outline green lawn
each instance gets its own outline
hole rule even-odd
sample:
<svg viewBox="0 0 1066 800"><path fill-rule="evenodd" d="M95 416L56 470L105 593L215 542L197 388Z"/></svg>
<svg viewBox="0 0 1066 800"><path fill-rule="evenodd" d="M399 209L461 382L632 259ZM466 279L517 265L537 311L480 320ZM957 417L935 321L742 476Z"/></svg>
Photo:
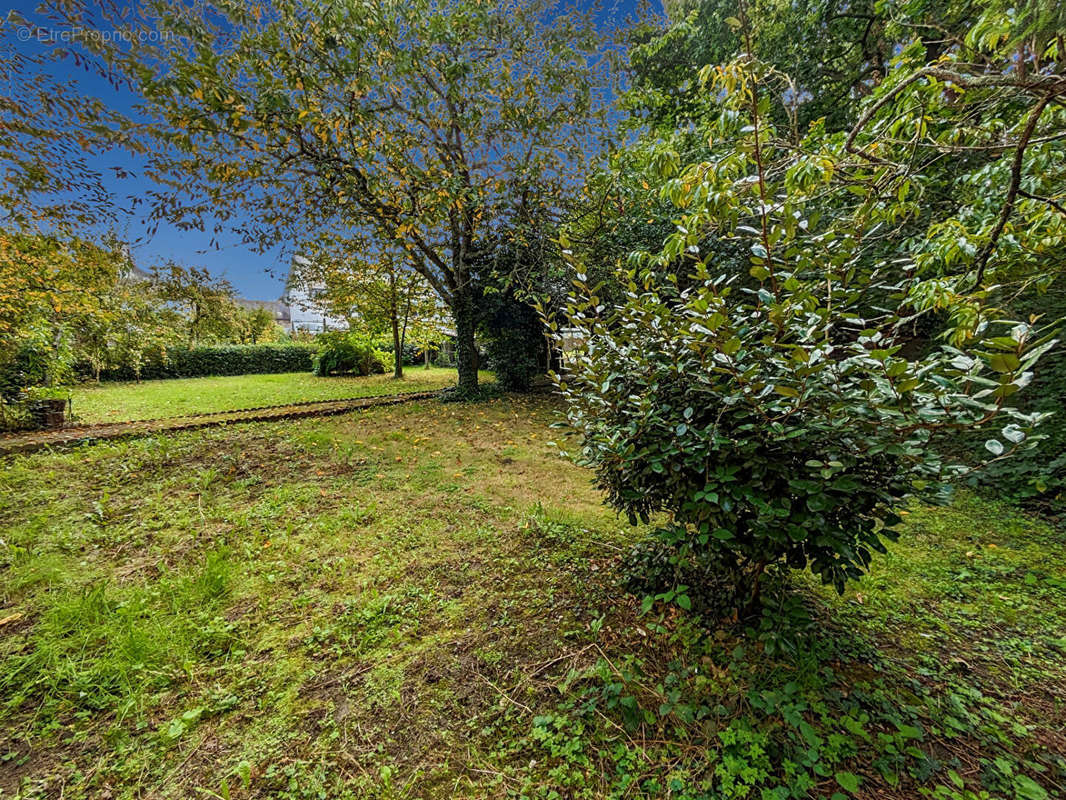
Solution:
<svg viewBox="0 0 1066 800"><path fill-rule="evenodd" d="M504 398L478 405L419 402L325 419L249 424L4 458L0 470L0 798L590 798L916 798L1029 800L1066 795L1066 535L987 499L964 496L951 509L914 508L902 526L902 540L841 598L800 575L789 591L768 589L765 620L716 626L673 608L646 613L615 581L621 555L642 535L604 508L587 472L559 458L552 400Z"/></svg>
<svg viewBox="0 0 1066 800"><path fill-rule="evenodd" d="M161 418L317 400L328 400L440 389L456 384L456 370L448 368L406 368L404 380L398 382L389 375L318 378L309 373L265 374L131 382L114 382L79 386L74 391L73 410L79 422L107 422Z"/></svg>

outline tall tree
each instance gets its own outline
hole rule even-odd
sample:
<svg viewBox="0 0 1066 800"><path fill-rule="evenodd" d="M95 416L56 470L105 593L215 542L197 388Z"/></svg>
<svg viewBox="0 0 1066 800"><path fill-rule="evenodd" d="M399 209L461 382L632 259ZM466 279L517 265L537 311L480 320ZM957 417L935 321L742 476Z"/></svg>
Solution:
<svg viewBox="0 0 1066 800"><path fill-rule="evenodd" d="M551 1L393 0L372 4L346 0L326 4L278 0L267 6L228 0L184 6L149 0L136 20L109 20L120 28L138 27L129 39L144 46L119 46L109 39L88 40L128 73L143 90L154 139L167 145L155 157L155 171L174 188L159 204L157 213L193 226L218 209L251 240L267 246L322 227L343 231L373 227L416 256L415 265L452 310L456 322L460 389L477 390L475 335L477 284L471 265L485 236L530 213L559 207L572 177L596 148L608 101L609 50L587 14L561 13ZM181 203L187 189L197 199Z"/></svg>

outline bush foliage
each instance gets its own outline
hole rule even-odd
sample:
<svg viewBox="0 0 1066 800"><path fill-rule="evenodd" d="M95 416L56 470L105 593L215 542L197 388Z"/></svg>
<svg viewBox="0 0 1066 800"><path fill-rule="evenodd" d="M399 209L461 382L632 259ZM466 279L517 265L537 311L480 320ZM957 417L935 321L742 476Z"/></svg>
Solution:
<svg viewBox="0 0 1066 800"><path fill-rule="evenodd" d="M666 511L671 521L657 532L676 575L698 574L706 564L735 577L732 607L740 612L757 599L760 576L774 563L809 569L836 589L863 573L898 521L896 511L908 496L938 497L985 460L1002 459L1035 443L1034 428L1047 414L1008 407L1007 400L1031 381L1036 360L1054 345L1054 326L1005 320L983 294L963 292L968 276L950 290L908 268L909 223L923 209L907 199L913 176L896 176L851 154L838 137L826 136L815 126L799 147L781 142L768 115L775 92L787 90L788 80L750 59L702 73L711 98L709 135L728 142L721 152L683 167L679 154L657 150L648 156L649 170L681 217L657 255L636 253L617 275L616 302L579 272L565 322L578 341L557 384L568 402L568 421L582 436L581 461L593 467L610 504L636 521ZM915 325L944 311L952 321L951 337L921 348L911 347ZM959 459L944 454L959 430L985 431L981 454ZM747 275L719 262L722 241L747 253ZM692 604L680 582L662 598Z"/></svg>
<svg viewBox="0 0 1066 800"><path fill-rule="evenodd" d="M489 311L484 316L481 329L484 336L488 368L493 371L500 388L506 391L526 392L530 390L536 376L543 373L547 360L545 356L547 344L544 336L542 323L536 311L527 303L523 303L508 292L488 296L484 302Z"/></svg>
<svg viewBox="0 0 1066 800"><path fill-rule="evenodd" d="M795 568L807 567L841 591L847 579L860 576L899 520L894 511L908 495L934 496L969 468L942 460L938 446L941 432L989 423L1021 376L1054 340L1038 341L1029 325L1017 324L1004 331L989 330L987 358L946 346L918 359L903 356L899 318L863 319L859 302L863 295L833 280L801 282L777 293L739 291L700 268L688 288L656 270L647 271L639 284L633 274L625 304L599 311L595 293L585 284L571 309L570 323L585 335L558 386L569 401L568 419L583 435L582 458L593 467L610 503L636 521L666 510L675 524L659 530L669 541L672 561L681 566L708 559L727 560L747 601L755 597L760 574L780 560ZM1026 446L1041 415L1005 409L1012 422L988 432L987 450L996 457Z"/></svg>
<svg viewBox="0 0 1066 800"><path fill-rule="evenodd" d="M313 361L312 370L316 376L321 377L338 374L353 374L363 376L382 373L392 370L394 354L381 349L369 338L351 332L332 332L321 334L318 338L321 346Z"/></svg>

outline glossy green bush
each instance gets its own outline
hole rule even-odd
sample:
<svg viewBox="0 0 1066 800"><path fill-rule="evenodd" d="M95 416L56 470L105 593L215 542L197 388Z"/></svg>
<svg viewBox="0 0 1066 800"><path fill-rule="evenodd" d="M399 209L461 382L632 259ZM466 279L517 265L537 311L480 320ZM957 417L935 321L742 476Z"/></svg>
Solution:
<svg viewBox="0 0 1066 800"><path fill-rule="evenodd" d="M681 564L706 558L708 550L727 554L740 574L741 594L753 599L761 573L774 562L811 570L841 591L847 579L859 576L893 533L897 507L910 494L931 497L968 472L969 465L944 461L940 446L955 429L987 428L995 415L1010 418L989 431L984 455L1002 456L1026 445L1041 417L1000 406L1051 341L1035 342L1029 325L1013 325L963 350L944 346L921 358L904 357L896 320L871 321L860 317L862 293L831 282L835 305L828 306L825 283L804 283L780 292L737 290L701 269L685 283L653 270L630 280L626 302L608 310L598 306L593 289L581 284L569 320L585 337L557 384L569 402L568 420L582 435L581 459L593 467L610 503L635 521L665 510L673 519L671 557Z"/></svg>
<svg viewBox="0 0 1066 800"><path fill-rule="evenodd" d="M563 327L575 343L556 384L568 402L568 422L581 436L580 460L593 468L610 504L635 522L665 511L670 523L656 531L675 576L698 574L706 563L729 575L736 594L721 604L742 612L757 601L761 576L774 564L809 570L841 591L895 535L896 511L909 496L940 497L974 469L1032 446L1035 427L1047 414L1012 408L1007 400L1031 381L1036 360L1055 344L1054 328L1000 319L983 294L952 290L899 267L894 248L906 249L909 217L916 212L905 191L885 193L886 171L869 167L815 127L800 147L784 146L766 118L772 97L789 84L757 63L742 61L705 74L713 105L709 134L728 143L708 160L682 166L678 155L648 160L680 218L658 254L634 253L606 292L578 271ZM943 309L954 320L948 344L909 348L915 323ZM718 263L718 241L748 252L748 274ZM654 595L688 607L693 602L678 583L672 590L647 586ZM984 435L975 452L959 454L958 433L979 430Z"/></svg>

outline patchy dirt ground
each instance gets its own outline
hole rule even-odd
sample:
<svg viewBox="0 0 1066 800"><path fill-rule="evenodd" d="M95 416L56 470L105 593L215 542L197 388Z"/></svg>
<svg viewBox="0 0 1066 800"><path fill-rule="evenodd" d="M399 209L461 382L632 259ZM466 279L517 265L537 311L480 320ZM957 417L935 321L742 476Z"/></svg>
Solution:
<svg viewBox="0 0 1066 800"><path fill-rule="evenodd" d="M336 417L238 425L3 458L0 472L0 798L244 798L721 796L803 796L914 797L921 791L987 791L991 797L1041 798L1061 787L1066 586L1061 532L971 497L950 510L914 509L899 545L841 599L799 579L765 620L719 630L670 608L639 615L639 603L615 586L619 558L641 535L602 506L588 473L559 457L551 399L504 398L480 405L419 402Z"/></svg>

